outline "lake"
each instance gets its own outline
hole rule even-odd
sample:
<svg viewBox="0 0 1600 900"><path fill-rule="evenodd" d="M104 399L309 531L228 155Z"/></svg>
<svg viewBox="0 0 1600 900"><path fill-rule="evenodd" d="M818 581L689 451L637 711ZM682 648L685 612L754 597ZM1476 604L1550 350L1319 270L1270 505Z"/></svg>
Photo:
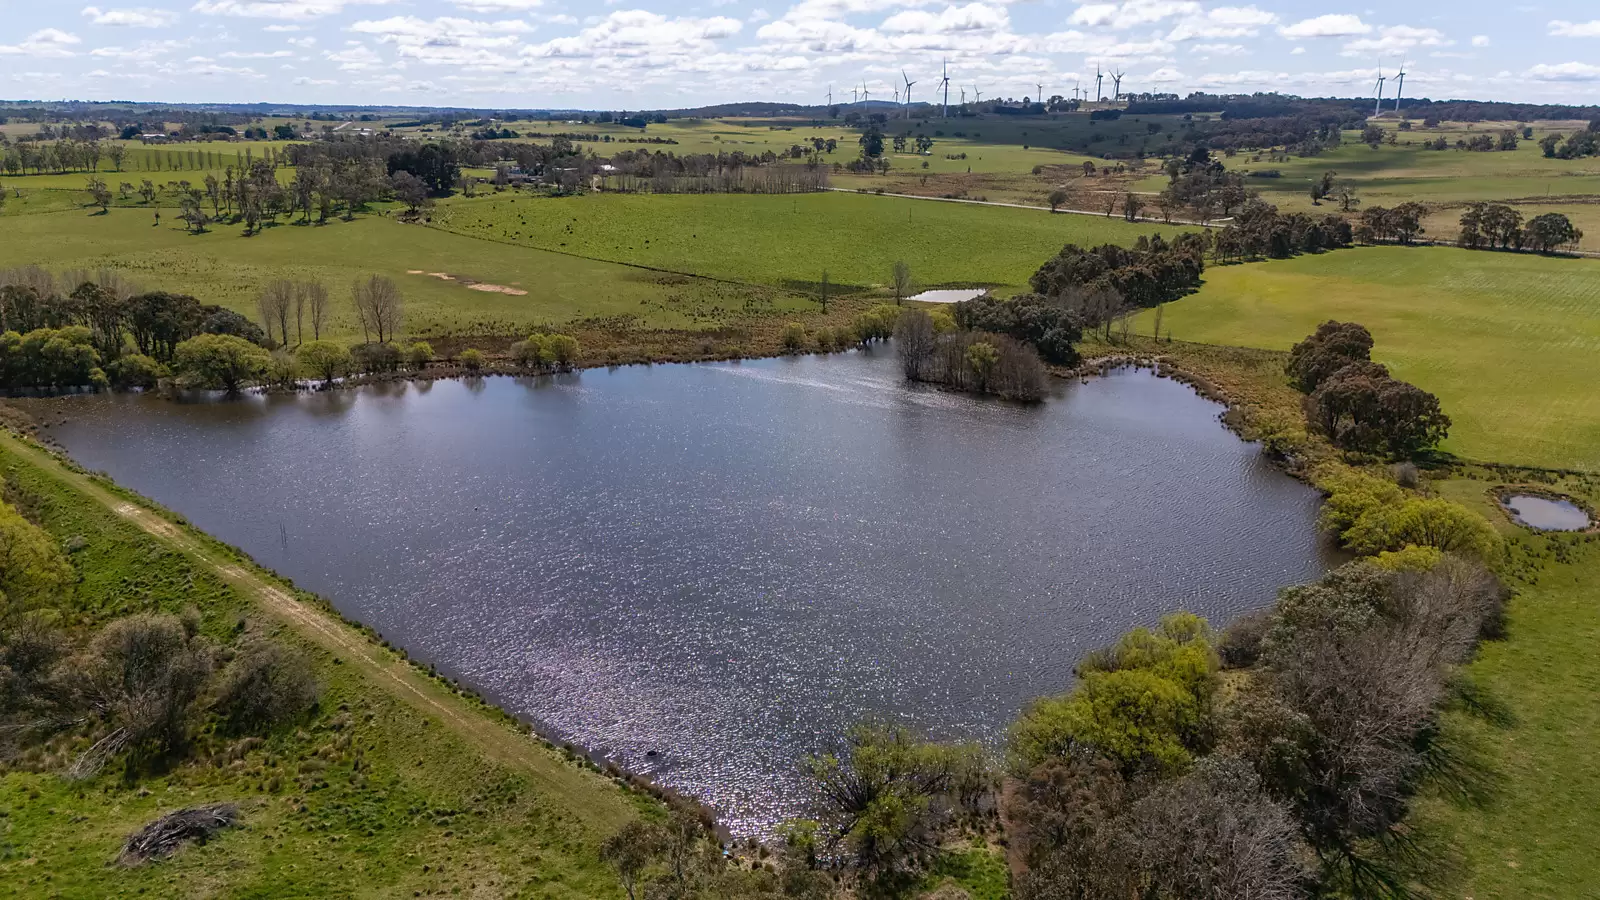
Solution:
<svg viewBox="0 0 1600 900"><path fill-rule="evenodd" d="M1080 656L1171 610L1191 609L1218 624L1271 602L1278 587L1314 578L1330 563L1315 527L1318 494L1276 470L1218 423L1220 408L1179 383L1136 370L1054 384L1045 404L1021 406L905 384L890 350L715 364L632 367L534 379L493 378L381 386L303 396L174 402L141 395L96 395L46 400L51 433L85 466L105 472L335 603L339 609L547 730L706 800L736 833L756 833L797 809L797 762L867 715L904 720L937 737L976 738L997 747L1007 724L1031 698L1067 689Z"/></svg>

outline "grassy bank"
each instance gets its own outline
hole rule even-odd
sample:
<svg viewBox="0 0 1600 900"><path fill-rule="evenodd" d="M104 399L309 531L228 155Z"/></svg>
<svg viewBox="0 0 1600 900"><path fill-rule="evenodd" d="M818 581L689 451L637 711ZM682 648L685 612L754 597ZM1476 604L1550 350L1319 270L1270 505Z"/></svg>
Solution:
<svg viewBox="0 0 1600 900"><path fill-rule="evenodd" d="M1472 459L1527 465L1600 470L1600 392L1593 390L1593 361L1600 348L1600 262L1437 248L1378 247L1209 269L1201 292L1166 307L1162 330L1183 341L1285 350L1327 319L1361 322L1377 337L1374 358L1390 367L1396 376L1437 394L1455 423L1444 449ZM1137 328L1149 334L1153 314L1146 313Z"/></svg>
<svg viewBox="0 0 1600 900"><path fill-rule="evenodd" d="M0 461L11 498L57 540L79 547L71 559L79 579L66 621L81 628L134 612L199 608L204 632L222 641L241 630L272 635L307 654L324 689L311 719L260 741L203 735L190 759L132 782L111 769L84 783L61 779L51 758L0 774L0 879L21 896L323 896L390 897L422 893L581 898L619 896L614 877L597 859L597 844L646 805L641 800L567 760L481 704L456 693L224 548L12 438L0 438ZM162 863L132 869L108 865L129 833L172 808L219 801L238 803L244 824Z"/></svg>

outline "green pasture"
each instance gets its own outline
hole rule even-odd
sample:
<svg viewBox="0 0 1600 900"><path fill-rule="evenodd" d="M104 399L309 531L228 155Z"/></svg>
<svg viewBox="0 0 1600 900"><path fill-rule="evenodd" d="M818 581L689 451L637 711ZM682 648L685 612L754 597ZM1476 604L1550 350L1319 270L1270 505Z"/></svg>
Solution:
<svg viewBox="0 0 1600 900"><path fill-rule="evenodd" d="M1025 210L831 192L787 195L681 195L603 194L551 199L496 195L441 204L433 219L438 227L462 235L717 278L814 290L825 270L834 286L871 287L888 283L895 260L909 263L916 288L962 285L992 286L1012 291L1024 289L1031 274L1065 244L1132 243L1139 235L1175 229L1095 217L1050 214L1044 210Z"/></svg>
<svg viewBox="0 0 1600 900"><path fill-rule="evenodd" d="M1462 881L1457 896L1487 900L1600 897L1600 862L1593 851L1596 809L1600 809L1600 758L1593 751L1600 732L1600 660L1591 650L1600 637L1600 547L1582 543L1561 563L1549 558L1553 547L1573 537L1523 539L1546 558L1534 584L1522 588L1509 607L1508 640L1486 643L1468 672L1515 717L1507 726L1495 727L1462 715L1451 721L1483 754L1496 776L1484 804L1472 808L1435 799L1423 804L1416 818L1423 831L1444 838L1459 855L1455 870ZM1461 490L1482 497L1486 484L1469 480Z"/></svg>
<svg viewBox="0 0 1600 900"><path fill-rule="evenodd" d="M1377 247L1209 269L1198 294L1166 306L1162 328L1181 340L1285 350L1327 319L1361 322L1376 338L1374 356L1401 377L1437 394L1455 423L1444 448L1470 459L1600 471L1600 396L1595 367L1600 355L1600 261L1426 247ZM1152 315L1146 313L1138 326L1148 332Z"/></svg>
<svg viewBox="0 0 1600 900"><path fill-rule="evenodd" d="M114 267L145 288L185 292L256 318L256 300L264 284L278 278L317 279L328 285L335 301L330 326L335 338L359 339L361 331L347 299L354 280L376 273L393 278L405 293L405 333L416 336L447 334L514 334L584 318L630 316L640 325L661 328L702 328L723 324L730 315L815 306L809 299L773 290L721 284L465 237L376 216L318 226L280 224L248 239L237 226L218 225L203 235L189 235L169 214L158 227L148 211L115 209L108 214L73 212L0 218L0 268L36 263L52 270ZM525 296L470 289L467 281L525 291ZM446 281L431 273L447 274L457 280Z"/></svg>

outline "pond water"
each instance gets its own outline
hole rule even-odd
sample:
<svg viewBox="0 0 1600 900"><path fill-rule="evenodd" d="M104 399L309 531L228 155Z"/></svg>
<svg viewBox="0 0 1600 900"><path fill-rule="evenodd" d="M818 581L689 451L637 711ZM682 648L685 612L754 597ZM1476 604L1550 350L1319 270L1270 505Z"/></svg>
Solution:
<svg viewBox="0 0 1600 900"><path fill-rule="evenodd" d="M1502 503L1518 523L1537 529L1551 531L1579 531L1589 528L1592 523L1587 512L1571 501L1530 495L1518 494L1503 498Z"/></svg>
<svg viewBox="0 0 1600 900"><path fill-rule="evenodd" d="M1218 423L1219 408L1178 383L1131 369L1084 382L1058 382L1046 403L1025 407L906 385L890 352L859 351L834 356L598 370L545 379L496 378L376 387L314 395L180 403L130 394L48 400L53 435L83 464L155 499L453 675L543 728L708 800L738 834L758 832L797 807L797 762L867 715L900 719L939 737L974 737L996 746L1007 724L1031 698L1067 689L1080 656L1171 610L1192 609L1218 624L1270 602L1277 587L1314 578L1329 564L1316 534L1317 493L1279 473Z"/></svg>
<svg viewBox="0 0 1600 900"><path fill-rule="evenodd" d="M970 300L989 292L987 289L938 289L924 291L908 298L909 300L929 303L950 304Z"/></svg>

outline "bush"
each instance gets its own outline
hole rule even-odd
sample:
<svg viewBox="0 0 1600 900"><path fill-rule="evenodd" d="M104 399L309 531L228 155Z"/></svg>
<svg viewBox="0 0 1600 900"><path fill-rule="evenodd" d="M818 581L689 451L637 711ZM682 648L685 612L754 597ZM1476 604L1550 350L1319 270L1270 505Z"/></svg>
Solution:
<svg viewBox="0 0 1600 900"><path fill-rule="evenodd" d="M474 372L481 370L484 364L484 356L479 350L472 348L463 352L460 356L460 362L463 367L469 371Z"/></svg>
<svg viewBox="0 0 1600 900"><path fill-rule="evenodd" d="M805 345L806 333L804 326L799 323L789 323L783 329L780 340L785 352L797 352Z"/></svg>
<svg viewBox="0 0 1600 900"><path fill-rule="evenodd" d="M421 340L412 344L406 351L406 361L409 366L418 371L425 369L434 358L434 351L430 344Z"/></svg>
<svg viewBox="0 0 1600 900"><path fill-rule="evenodd" d="M301 365L308 373L320 379L326 384L348 373L352 365L351 353L337 342L322 340L307 342L298 349L297 355Z"/></svg>
<svg viewBox="0 0 1600 900"><path fill-rule="evenodd" d="M353 346L350 351L352 369L357 372L378 374L394 372L399 368L402 356L400 349L389 343L367 343Z"/></svg>
<svg viewBox="0 0 1600 900"><path fill-rule="evenodd" d="M246 648L222 673L213 708L222 719L226 729L235 734L263 734L278 724L289 722L301 716L315 704L320 691L306 659L274 642L258 642Z"/></svg>
<svg viewBox="0 0 1600 900"><path fill-rule="evenodd" d="M259 381L267 376L272 360L271 354L263 348L243 338L221 334L202 334L178 344L174 356L173 370L190 386L225 390L231 393L246 384Z"/></svg>
<svg viewBox="0 0 1600 900"><path fill-rule="evenodd" d="M74 763L71 774L78 777L88 776L126 747L140 754L159 755L179 748L187 742L194 707L212 667L209 649L193 638L177 617L163 614L141 614L112 621L93 638L86 652L71 665L82 706L100 716L112 730Z"/></svg>
<svg viewBox="0 0 1600 900"><path fill-rule="evenodd" d="M296 356L284 350L280 350L272 352L265 378L267 384L277 387L296 387L300 374L300 368Z"/></svg>
<svg viewBox="0 0 1600 900"><path fill-rule="evenodd" d="M1409 546L1431 547L1443 552L1464 554L1486 560L1495 558L1501 547L1501 539L1490 523L1480 515L1454 502L1437 498L1407 500L1398 506L1385 506L1364 514L1344 535L1346 546L1359 553L1373 555L1388 551L1399 551Z"/></svg>
<svg viewBox="0 0 1600 900"><path fill-rule="evenodd" d="M138 354L130 354L119 358L106 367L106 372L112 385L121 389L140 388L147 389L155 387L161 378L167 377L170 373L168 368L149 356Z"/></svg>

